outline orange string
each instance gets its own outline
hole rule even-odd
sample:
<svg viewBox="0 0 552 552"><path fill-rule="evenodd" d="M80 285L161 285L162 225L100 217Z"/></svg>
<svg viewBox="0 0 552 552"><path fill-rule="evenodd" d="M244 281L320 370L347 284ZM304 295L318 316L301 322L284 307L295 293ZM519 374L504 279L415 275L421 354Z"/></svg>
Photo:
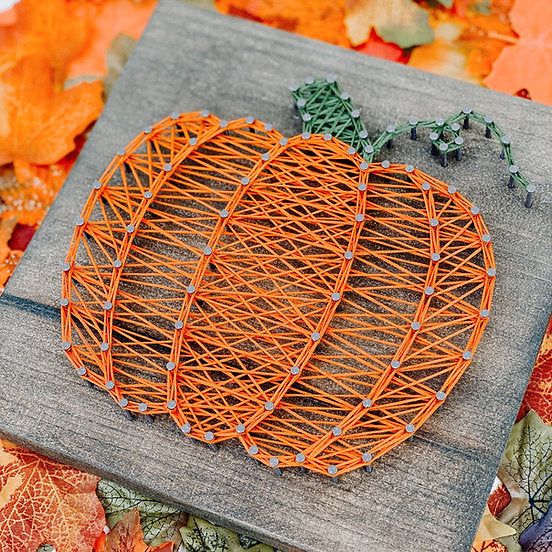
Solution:
<svg viewBox="0 0 552 552"><path fill-rule="evenodd" d="M205 112L171 116L143 132L116 156L94 187L75 229L62 276L62 336L66 352L81 376L106 390L127 411L149 414L169 413L185 434L210 444L236 437L253 457L272 467L300 466L333 476L367 465L412 435L442 403L471 361L487 323L495 277L492 244L479 210L448 185L408 165L367 163L343 143L327 136L305 134L288 139L269 126L249 118L225 122Z"/></svg>

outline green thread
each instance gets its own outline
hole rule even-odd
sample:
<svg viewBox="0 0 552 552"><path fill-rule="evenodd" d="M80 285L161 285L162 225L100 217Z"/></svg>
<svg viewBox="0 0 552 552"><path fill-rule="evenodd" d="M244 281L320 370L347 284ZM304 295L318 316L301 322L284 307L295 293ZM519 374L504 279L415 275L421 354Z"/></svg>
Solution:
<svg viewBox="0 0 552 552"><path fill-rule="evenodd" d="M418 129L429 129L433 153L441 156L442 165L446 166L452 153L460 160L464 143L461 133L462 128L468 128L472 120L485 126L486 137L497 139L501 146L501 158L505 159L508 165L510 187L521 186L527 193L526 206L531 207L536 188L520 171L513 154L509 137L493 120L480 113L467 109L443 119L425 120L412 120L396 125L391 125L375 139L371 142L360 113L351 100L349 94L342 91L335 79L330 77L326 79L307 79L304 84L290 87L291 94L303 122L303 133L329 134L352 146L366 161L371 162L378 156L386 145L391 145L393 139L409 132L411 138L416 139Z"/></svg>

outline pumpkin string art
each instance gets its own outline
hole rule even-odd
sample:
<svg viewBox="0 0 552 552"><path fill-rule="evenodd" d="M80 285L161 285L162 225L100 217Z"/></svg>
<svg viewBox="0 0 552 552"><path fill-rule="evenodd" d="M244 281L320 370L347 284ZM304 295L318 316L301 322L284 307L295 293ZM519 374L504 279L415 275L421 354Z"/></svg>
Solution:
<svg viewBox="0 0 552 552"><path fill-rule="evenodd" d="M488 320L496 272L491 239L479 209L450 186L408 164L373 161L373 157L399 134L429 127L436 150L445 154L461 151L460 123L482 118L469 110L444 120L413 122L391 128L371 143L358 111L333 79L311 80L291 90L304 124L303 133L290 138L251 116L227 122L206 111L174 114L147 128L119 152L96 182L77 222L62 273L61 325L64 350L81 378L106 390L128 415L170 415L184 435L211 445L230 439L239 440L247 454L277 471L296 466L333 477L370 464L413 434L444 401L471 362ZM488 133L500 137L513 184L535 191L515 166L509 142L492 121L483 120Z"/></svg>

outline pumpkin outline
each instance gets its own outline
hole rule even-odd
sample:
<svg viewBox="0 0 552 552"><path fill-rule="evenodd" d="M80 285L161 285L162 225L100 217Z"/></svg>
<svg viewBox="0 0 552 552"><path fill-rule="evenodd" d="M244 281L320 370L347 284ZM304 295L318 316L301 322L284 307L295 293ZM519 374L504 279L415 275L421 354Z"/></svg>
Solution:
<svg viewBox="0 0 552 552"><path fill-rule="evenodd" d="M171 117L163 120L158 123L147 133L143 133L133 140L125 149L125 155L136 150L140 141L146 141L148 137L157 132L165 125L172 126L176 119ZM83 210L82 217L83 223L76 226L72 243L75 244L81 239L87 221L92 211L92 205L87 205ZM100 180L105 187L120 165L121 160L126 156L117 156L108 167ZM468 217L470 217L473 223L477 222L476 226L481 237L487 233L486 228L483 223L480 216L474 215L469 211L470 203L465 200L465 207ZM226 124L221 128L220 120L208 114L211 121L218 121L219 132L223 133L234 128L234 125L239 125L244 124L251 126L246 119L239 119ZM113 367L111 361L107 361L107 373L108 381L112 381L116 384L114 388L108 390L112 396L120 401L117 396L117 384L113 374ZM494 262L492 256L492 246L488 242L482 249L485 253L485 268L494 268ZM63 281L64 297L70 296L69 291L71 280L71 273L72 267L68 271L64 271L63 276ZM129 247L132 242L132 238L138 232L139 228L138 219L133 219L130 223L133 227L132 232L128 232L124 239L127 240ZM279 138L278 142L283 139L287 140L286 145L280 146L280 148L284 149L295 143L294 139L298 140L303 138L299 136L290 139L286 139L279 133L272 129L266 132L274 133L274 137ZM70 320L65 313L68 312L65 308L62 311L62 323L64 338L69 336L69 330ZM103 314L104 320L104 327L110 329L115 308L105 310ZM171 171L180 165L177 157L172 167L167 171L163 171L158 174L157 179L161 182L172 174ZM423 175L424 179L428 176L420 171L408 172L406 166L399 167L395 165L392 169L397 172L403 171L406 174L417 176ZM362 158L358 156L360 173L366 175L366 177L372 173L377 173L378 169L377 164L373 167L360 172L360 166L363 162ZM82 364L77 356L75 356L74 350L69 349L67 352L76 366L80 367ZM327 142L325 135L311 135L308 140ZM486 299L486 303L481 307L482 311L484 306L490 307L490 296L492 293L492 285L494 282L494 277L490 280L490 293ZM254 443L238 434L239 439L246 448L251 447ZM185 118L204 117L201 113L194 113L181 116ZM339 474L359 466L355 464L354 466L348 466L338 470L337 474ZM166 412L176 419L173 410L165 408L158 411L160 412ZM270 459L273 457L263 457L261 454L258 458L270 465ZM66 261L72 265L74 259L70 250ZM291 378L286 390L300 377L297 374L295 378ZM104 352L107 358L111 359L111 349L109 348ZM169 378L176 378L177 370L169 372ZM265 128L267 126L254 120L253 124ZM486 323L486 318L481 318L479 324L484 326ZM348 150L348 145L341 142L341 146L343 150ZM318 470L314 467L310 467L316 471L327 474L327 470ZM102 188L93 190L92 195L99 193ZM154 198L148 198L144 198L143 205ZM171 395L167 395L167 402L174 399ZM213 442L217 440L223 440L223 438L219 439L216 438L207 440ZM115 299L110 292L108 299ZM290 462L290 465L300 465L296 462ZM114 274L117 274L118 269L114 267ZM331 142L337 142L335 138L331 138ZM204 139L206 143L211 136L210 136ZM235 437L236 435L229 436L225 438ZM249 175L248 177L252 181L254 180ZM66 342L70 342L70 339L65 339ZM153 197L155 197L155 193L152 191ZM432 300L429 297L428 303ZM115 300L111 301L115 305ZM153 413L158 413L153 409ZM475 352L475 346L472 350ZM440 403L435 406L436 409ZM226 217L227 221L230 216ZM405 438L410 437L408 434ZM109 339L105 341L109 343ZM265 417L269 415L265 413ZM364 461L361 465L365 465ZM428 280L429 284L432 281ZM195 144L194 146L200 147ZM213 135L217 133L213 132Z"/></svg>

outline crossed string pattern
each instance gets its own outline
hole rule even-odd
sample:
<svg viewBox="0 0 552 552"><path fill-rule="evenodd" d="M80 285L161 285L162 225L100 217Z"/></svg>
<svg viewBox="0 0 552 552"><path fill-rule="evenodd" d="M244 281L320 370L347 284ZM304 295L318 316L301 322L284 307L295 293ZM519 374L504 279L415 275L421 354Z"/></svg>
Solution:
<svg viewBox="0 0 552 552"><path fill-rule="evenodd" d="M145 130L116 156L96 183L76 225L62 274L62 346L80 376L107 391L127 412L170 415L184 434L209 444L237 437L252 457L274 468L300 466L333 477L370 463L414 433L444 400L471 361L488 319L495 274L491 240L478 209L451 187L408 165L366 162L350 146L331 136L305 133L290 139L251 117L228 122L205 112L174 115Z"/></svg>

